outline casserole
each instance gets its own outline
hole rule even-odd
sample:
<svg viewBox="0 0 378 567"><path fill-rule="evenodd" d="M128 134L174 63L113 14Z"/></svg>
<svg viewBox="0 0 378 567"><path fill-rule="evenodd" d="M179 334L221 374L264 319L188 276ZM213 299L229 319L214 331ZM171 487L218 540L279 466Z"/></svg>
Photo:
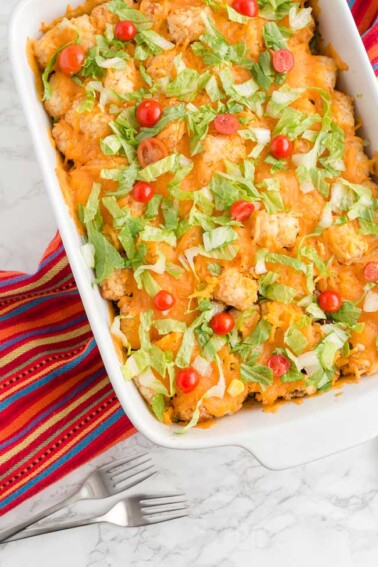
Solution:
<svg viewBox="0 0 378 567"><path fill-rule="evenodd" d="M320 456L323 442L316 448L317 423L322 406L319 400L311 400L312 411L303 408L285 407L275 416L262 415L255 409L233 417L232 421L226 419L210 430L203 431L199 430L192 431L184 437L175 435L170 428L157 422L135 402L137 395L131 384L124 385L119 368L119 363L111 344L106 306L102 305L98 292L89 288L92 274L83 265L79 248L80 238L76 236L76 243L73 242L75 229L66 209L53 171L55 153L49 148L48 155L43 161L43 167L48 178L49 186L58 215L58 223L62 231L62 235L85 306L109 374L121 401L135 425L152 440L161 444L178 447L204 446L224 444L232 441L250 447L255 455L266 465L280 468L297 463L295 446L300 436L295 432L297 419L301 422L300 431L304 432L304 424L308 423L308 430L304 442L307 447L307 456L302 448L299 462ZM27 69L17 69L17 64L25 65L18 54L14 66L16 80L22 84L21 92L28 93L23 102L28 106L27 116L31 120L44 118L30 107L30 102L38 103L37 98L24 80L27 73L33 77ZM11 49L13 55L17 50L17 43L22 45L19 28L23 28L28 36L36 36L36 28L32 34L19 20L16 26L17 14L32 3L26 1L13 18L12 31L17 27L18 32L11 31ZM328 394L327 414L331 420L336 408L343 407L347 392L339 399ZM41 124L33 124L33 133L39 141L39 150L42 155L41 139L46 136L41 129ZM64 12L64 5L61 10L52 14L39 14L40 19L49 19ZM338 43L332 38L332 43L343 59L349 62L348 58L339 47ZM269 456L277 455L277 446L280 446L280 462L269 461ZM356 68L367 73L365 84L369 77L369 69L360 63ZM355 47L355 53L360 50L362 58L364 54L361 42ZM346 26L351 25L350 14L345 13ZM347 85L346 90L353 94L353 85ZM284 443L276 436L280 433L285 438ZM351 398L360 396L359 392L350 394ZM101 310L101 320L95 310ZM340 3L340 14L345 11ZM326 16L326 12L322 11L322 18ZM322 417L322 426L326 421ZM370 94L374 93L374 86Z"/></svg>

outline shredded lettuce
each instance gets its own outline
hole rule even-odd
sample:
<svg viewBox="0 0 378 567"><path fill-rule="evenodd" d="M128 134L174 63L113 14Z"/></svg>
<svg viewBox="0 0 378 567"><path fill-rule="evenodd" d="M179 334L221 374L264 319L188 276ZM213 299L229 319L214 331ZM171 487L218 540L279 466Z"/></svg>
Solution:
<svg viewBox="0 0 378 567"><path fill-rule="evenodd" d="M204 63L210 66L219 65L225 62L229 62L237 64L242 64L246 62L251 62L246 57L248 50L247 46L244 41L231 45L230 45L225 38L216 27L210 17L206 16L203 19L206 27L206 31L200 38L200 42L196 42L192 44L192 50L197 56L201 57Z"/></svg>
<svg viewBox="0 0 378 567"><path fill-rule="evenodd" d="M286 331L284 336L284 340L287 345L296 355L300 355L305 349L307 345L307 342L305 337L301 331L297 329L293 324Z"/></svg>
<svg viewBox="0 0 378 567"><path fill-rule="evenodd" d="M259 17L268 19L269 20L281 20L289 14L292 3L290 0L258 0L259 12Z"/></svg>
<svg viewBox="0 0 378 567"><path fill-rule="evenodd" d="M284 37L284 34L282 33L283 29L273 22L268 22L270 23L266 23L263 29L263 36L267 49L271 49L276 50L285 49L287 48L287 44Z"/></svg>
<svg viewBox="0 0 378 567"><path fill-rule="evenodd" d="M242 363L240 367L240 379L244 382L256 382L260 384L264 390L266 386L271 386L273 383L273 371L269 367L257 364Z"/></svg>
<svg viewBox="0 0 378 567"><path fill-rule="evenodd" d="M236 240L238 236L236 232L230 227L217 227L209 232L205 232L203 235L204 248L206 252L210 252L214 250L225 246L232 243Z"/></svg>
<svg viewBox="0 0 378 567"><path fill-rule="evenodd" d="M159 177L165 173L174 172L178 170L182 167L183 163L182 157L178 154L171 154L171 155L147 166L139 171L138 175L138 179L149 182L154 181Z"/></svg>
<svg viewBox="0 0 378 567"><path fill-rule="evenodd" d="M172 332L178 332L183 333L186 328L186 324L183 322L168 318L168 319L155 320L152 325L158 330L159 334L164 335L168 334Z"/></svg>

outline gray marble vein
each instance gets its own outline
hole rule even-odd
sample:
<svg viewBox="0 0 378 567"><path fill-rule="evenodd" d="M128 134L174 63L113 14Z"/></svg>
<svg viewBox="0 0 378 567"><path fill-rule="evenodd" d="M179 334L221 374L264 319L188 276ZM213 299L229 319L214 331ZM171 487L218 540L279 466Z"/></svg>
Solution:
<svg viewBox="0 0 378 567"><path fill-rule="evenodd" d="M186 491L191 503L191 518L141 529L125 529L104 525L87 527L0 546L0 567L187 567L274 567L378 567L378 440L373 441L332 457L288 471L274 472L264 469L247 451L232 447L182 452L164 449L152 445L140 435L136 435L62 480L0 519L1 527L55 502L73 490L88 473L100 463L146 449L150 450L160 472L156 478L143 485L143 490L174 489ZM15 93L6 51L7 21L15 0L2 0L0 7L0 268L33 272L36 268L41 254L57 229L45 192L23 116ZM109 503L85 502L57 516L63 518L79 514L85 515L106 509Z"/></svg>

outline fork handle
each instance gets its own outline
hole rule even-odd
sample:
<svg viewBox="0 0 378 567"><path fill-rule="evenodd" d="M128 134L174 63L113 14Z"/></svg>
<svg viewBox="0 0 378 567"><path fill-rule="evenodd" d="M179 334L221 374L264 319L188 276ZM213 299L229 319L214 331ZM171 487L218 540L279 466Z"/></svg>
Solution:
<svg viewBox="0 0 378 567"><path fill-rule="evenodd" d="M46 509L32 516L29 516L28 519L21 522L16 523L9 527L0 530L0 542L1 542L9 538L13 535L23 530L29 526L35 523L60 510L70 504L75 502L80 498L79 493L75 493L69 497Z"/></svg>
<svg viewBox="0 0 378 567"><path fill-rule="evenodd" d="M70 521L63 524L56 523L49 526L33 528L29 530L25 530L17 534L12 537L7 538L4 543L20 540L46 534L84 526L98 523L106 521L105 516L100 516L92 518L85 518L77 520Z"/></svg>

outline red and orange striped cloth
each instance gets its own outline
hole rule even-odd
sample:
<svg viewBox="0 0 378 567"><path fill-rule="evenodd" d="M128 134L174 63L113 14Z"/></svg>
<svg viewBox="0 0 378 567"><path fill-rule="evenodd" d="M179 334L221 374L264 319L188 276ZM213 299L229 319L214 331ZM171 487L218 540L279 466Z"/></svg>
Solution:
<svg viewBox="0 0 378 567"><path fill-rule="evenodd" d="M45 253L38 270L34 275L0 272L0 512L4 513L117 442L133 434L135 430L121 408L107 377L84 310L58 233ZM350 4L376 72L378 73L378 27L377 23L378 0L350 0Z"/></svg>
<svg viewBox="0 0 378 567"><path fill-rule="evenodd" d="M116 443L132 434L135 430L121 408L107 376L80 299L59 234L58 233L47 249L35 275L0 272L0 423L0 514L5 512Z"/></svg>

